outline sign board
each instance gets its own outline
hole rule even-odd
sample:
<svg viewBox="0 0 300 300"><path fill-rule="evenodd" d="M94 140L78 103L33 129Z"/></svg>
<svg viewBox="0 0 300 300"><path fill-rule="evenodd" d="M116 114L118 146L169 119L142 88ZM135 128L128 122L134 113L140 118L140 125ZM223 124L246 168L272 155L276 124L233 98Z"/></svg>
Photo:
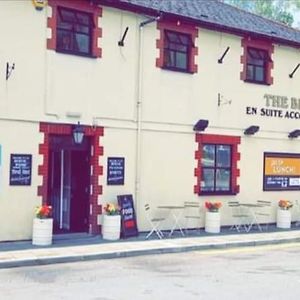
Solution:
<svg viewBox="0 0 300 300"><path fill-rule="evenodd" d="M107 184L110 185L124 185L124 175L125 159L122 157L108 157L107 164Z"/></svg>
<svg viewBox="0 0 300 300"><path fill-rule="evenodd" d="M10 185L31 185L31 179L32 159L32 155L26 154L11 154L10 163Z"/></svg>
<svg viewBox="0 0 300 300"><path fill-rule="evenodd" d="M294 190L300 190L300 154L278 153L264 153L264 178L263 187L264 191Z"/></svg>
<svg viewBox="0 0 300 300"><path fill-rule="evenodd" d="M138 234L138 232L136 218L133 202L133 198L132 195L119 195L117 196L119 207L120 205L121 211L121 237L124 238L130 237L139 235Z"/></svg>

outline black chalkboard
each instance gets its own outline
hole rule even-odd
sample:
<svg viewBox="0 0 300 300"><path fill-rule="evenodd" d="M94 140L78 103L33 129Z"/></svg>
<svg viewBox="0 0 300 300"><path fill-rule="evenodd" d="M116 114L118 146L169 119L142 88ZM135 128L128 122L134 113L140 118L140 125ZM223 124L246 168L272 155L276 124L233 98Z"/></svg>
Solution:
<svg viewBox="0 0 300 300"><path fill-rule="evenodd" d="M32 155L28 154L11 154L10 163L10 185L31 185L31 177L32 159Z"/></svg>
<svg viewBox="0 0 300 300"><path fill-rule="evenodd" d="M124 185L124 171L125 159L122 157L108 157L107 164L107 184L110 185Z"/></svg>
<svg viewBox="0 0 300 300"><path fill-rule="evenodd" d="M121 211L121 237L124 238L130 237L139 235L138 234L138 232L136 218L133 202L133 199L132 195L121 195L117 196L119 207L120 205Z"/></svg>

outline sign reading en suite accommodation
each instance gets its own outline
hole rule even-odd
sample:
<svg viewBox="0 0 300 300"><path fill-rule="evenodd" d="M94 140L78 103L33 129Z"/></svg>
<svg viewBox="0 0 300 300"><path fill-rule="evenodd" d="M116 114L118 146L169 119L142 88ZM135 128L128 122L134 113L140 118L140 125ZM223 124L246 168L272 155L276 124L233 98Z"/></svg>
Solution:
<svg viewBox="0 0 300 300"><path fill-rule="evenodd" d="M273 117L289 119L300 119L300 98L281 96L277 95L266 94L264 95L265 103L265 107L254 107L246 106L246 115L258 115L266 117Z"/></svg>

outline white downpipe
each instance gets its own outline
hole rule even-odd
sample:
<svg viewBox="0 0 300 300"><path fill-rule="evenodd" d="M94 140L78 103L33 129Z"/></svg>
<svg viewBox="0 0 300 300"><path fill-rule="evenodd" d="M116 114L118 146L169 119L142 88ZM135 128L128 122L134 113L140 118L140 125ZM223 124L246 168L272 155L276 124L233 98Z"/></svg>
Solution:
<svg viewBox="0 0 300 300"><path fill-rule="evenodd" d="M64 174L64 150L61 150L61 170L60 187L60 222L59 226L61 230L63 227L63 207L64 197L63 199L64 182L63 178Z"/></svg>
<svg viewBox="0 0 300 300"><path fill-rule="evenodd" d="M138 48L137 74L137 78L138 82L137 85L136 120L137 125L136 144L136 155L135 186L135 205L137 213L138 217L140 214L141 203L140 202L140 190L141 182L140 184L141 172L141 159L142 139L141 141L142 135L142 106L143 94L142 96L143 88L143 28L148 24L158 21L161 17L161 15L154 18L148 19L144 21L139 24Z"/></svg>
<svg viewBox="0 0 300 300"><path fill-rule="evenodd" d="M137 90L136 114L137 131L136 136L136 161L135 168L136 166L135 175L135 198L134 196L136 206L137 216L139 216L140 208L140 200L139 202L140 194L140 185L141 163L141 135L142 129L141 131L142 119L142 79L143 65L142 61L143 57L143 47L142 43L143 39L143 26L139 26L139 30L138 43L139 43L138 50L137 80L138 78Z"/></svg>

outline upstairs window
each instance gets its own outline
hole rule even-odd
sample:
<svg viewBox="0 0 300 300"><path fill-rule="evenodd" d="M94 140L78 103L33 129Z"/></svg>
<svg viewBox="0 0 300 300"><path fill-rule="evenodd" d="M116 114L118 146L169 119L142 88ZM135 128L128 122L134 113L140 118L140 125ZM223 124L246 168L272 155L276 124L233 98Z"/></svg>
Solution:
<svg viewBox="0 0 300 300"><path fill-rule="evenodd" d="M247 65L246 76L246 80L249 81L260 83L266 83L266 78L268 63L272 61L269 57L268 52L264 50L252 48L248 47L250 48L247 48Z"/></svg>
<svg viewBox="0 0 300 300"><path fill-rule="evenodd" d="M274 45L268 41L255 39L251 37L244 37L241 41L243 52L241 58L241 62L243 66L240 76L241 80L247 83L261 84L268 85L272 85L273 81L272 70L274 66L274 63L272 59L272 56L274 52Z"/></svg>
<svg viewBox="0 0 300 300"><path fill-rule="evenodd" d="M191 53L192 41L190 35L176 32L167 30L165 30L164 49L164 58L163 67L169 69L181 71L189 71L189 66Z"/></svg>
<svg viewBox="0 0 300 300"><path fill-rule="evenodd" d="M57 30L56 50L62 52L74 54L79 55L83 55L92 56L92 42L93 20L91 14L66 8L58 7Z"/></svg>
<svg viewBox="0 0 300 300"><path fill-rule="evenodd" d="M202 174L201 176L202 180L202 184L201 191L205 193L227 193L231 191L231 173L232 175L231 166L231 145L224 145L204 144L202 147L202 152L203 156L201 160L201 166Z"/></svg>

